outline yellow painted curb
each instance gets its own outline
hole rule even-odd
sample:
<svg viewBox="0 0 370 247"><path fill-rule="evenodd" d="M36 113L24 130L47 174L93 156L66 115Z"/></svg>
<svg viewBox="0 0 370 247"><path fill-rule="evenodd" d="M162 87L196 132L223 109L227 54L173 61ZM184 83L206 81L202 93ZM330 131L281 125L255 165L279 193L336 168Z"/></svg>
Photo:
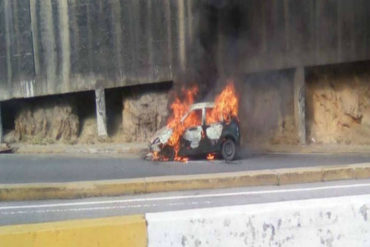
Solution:
<svg viewBox="0 0 370 247"><path fill-rule="evenodd" d="M100 246L121 247L125 246L136 247L147 246L147 234L145 216L136 215L132 216L127 216L107 218L83 220L76 220L60 222L9 226L0 227L0 247L22 247L26 246L39 247L89 247Z"/></svg>
<svg viewBox="0 0 370 247"><path fill-rule="evenodd" d="M270 170L264 170L209 174L155 177L133 179L98 181L89 181L69 183L23 184L0 185L0 201L29 200L52 199L67 199L106 196L113 196L142 193L161 192L185 190L224 188L247 186L279 185L299 183L319 182L328 181L350 179L361 179L370 178L370 163L330 166L300 168L289 168Z"/></svg>
<svg viewBox="0 0 370 247"><path fill-rule="evenodd" d="M321 168L313 167L307 167L309 168L290 169L284 168L286 169L278 169L276 172L279 179L279 185L290 184L304 183L308 183L322 181L322 170Z"/></svg>

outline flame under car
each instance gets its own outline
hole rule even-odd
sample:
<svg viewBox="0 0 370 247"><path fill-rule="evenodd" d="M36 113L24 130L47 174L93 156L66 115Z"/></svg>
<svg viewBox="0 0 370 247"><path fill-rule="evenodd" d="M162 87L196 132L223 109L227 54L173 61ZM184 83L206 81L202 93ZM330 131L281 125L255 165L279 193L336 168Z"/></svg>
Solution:
<svg viewBox="0 0 370 247"><path fill-rule="evenodd" d="M179 146L177 150L174 146L169 145L168 141L169 141L173 133L173 129L167 126L158 131L151 140L149 147L151 154L154 156L153 159L164 160L173 160L177 157L183 157L200 156L210 154L221 155L225 160L230 161L236 158L238 149L240 142L240 133L239 122L236 117L231 116L226 120L220 114L219 119L221 120L215 122L212 116L212 112L215 106L215 103L205 102L191 105L188 113L183 116L179 124L184 125L187 123L191 122L190 126L186 124L187 127L180 137Z"/></svg>

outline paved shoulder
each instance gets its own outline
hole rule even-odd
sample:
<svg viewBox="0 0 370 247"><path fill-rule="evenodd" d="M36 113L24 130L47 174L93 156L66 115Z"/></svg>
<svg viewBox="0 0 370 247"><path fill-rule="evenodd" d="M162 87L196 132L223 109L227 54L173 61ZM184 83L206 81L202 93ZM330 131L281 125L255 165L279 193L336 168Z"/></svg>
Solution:
<svg viewBox="0 0 370 247"><path fill-rule="evenodd" d="M48 183L103 180L116 179L137 178L159 176L200 174L243 171L286 168L337 165L356 163L370 162L370 155L254 155L244 159L228 164L223 161L191 161L187 163L167 162L149 162L138 158L110 157L101 157L93 156L81 157L61 155L57 156L53 155L15 155L0 155L0 184L33 183Z"/></svg>

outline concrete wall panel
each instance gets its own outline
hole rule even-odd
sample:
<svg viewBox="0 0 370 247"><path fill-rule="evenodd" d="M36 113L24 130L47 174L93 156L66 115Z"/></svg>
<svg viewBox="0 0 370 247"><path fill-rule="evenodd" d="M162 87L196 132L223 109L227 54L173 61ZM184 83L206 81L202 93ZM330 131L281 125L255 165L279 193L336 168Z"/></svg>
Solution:
<svg viewBox="0 0 370 247"><path fill-rule="evenodd" d="M370 59L369 43L370 39L370 2L365 0L345 1L347 0L309 1L279 0L273 2L254 0L207 1L185 0L32 0L0 0L0 100L21 97L30 97L95 89L96 82L107 88L172 80L179 74L190 74L190 70L196 70L205 77L212 77L209 71L219 76L307 66L357 61Z"/></svg>
<svg viewBox="0 0 370 247"><path fill-rule="evenodd" d="M14 95L24 95L31 94L31 90L33 86L35 77L34 71L33 56L32 37L30 27L30 23L29 0L2 0L0 3L0 20L0 69L0 98L8 98Z"/></svg>
<svg viewBox="0 0 370 247"><path fill-rule="evenodd" d="M104 1L100 0L61 0L19 0L15 1L1 0L0 4L2 16L0 23L0 28L7 32L1 32L1 38L0 65L1 76L0 84L3 89L0 93L0 100L16 97L28 97L71 92L94 89L97 83L102 84L105 88L172 80L172 62L169 50L172 37L169 33L169 23L174 21L169 19L169 2L153 0L149 1L117 0ZM32 87L32 93L28 94L17 85ZM18 10L18 5L22 5L22 9Z"/></svg>

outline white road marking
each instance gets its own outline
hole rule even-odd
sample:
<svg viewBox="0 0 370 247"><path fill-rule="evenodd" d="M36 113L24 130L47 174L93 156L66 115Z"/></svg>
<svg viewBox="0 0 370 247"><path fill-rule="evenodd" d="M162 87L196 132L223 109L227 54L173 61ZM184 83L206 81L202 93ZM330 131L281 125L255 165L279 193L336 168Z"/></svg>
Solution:
<svg viewBox="0 0 370 247"><path fill-rule="evenodd" d="M161 205L155 204L142 204L140 205L127 205L105 206L92 207L82 208L78 208L56 209L48 209L28 210L6 211L0 212L0 215L7 215L28 214L35 214L56 213L75 212L88 211L109 210L125 209L130 208L140 208L157 207ZM209 201L203 201L205 202L177 203L169 203L170 206L177 206L202 205L206 205L212 203Z"/></svg>
<svg viewBox="0 0 370 247"><path fill-rule="evenodd" d="M98 205L104 204L135 203L139 202L162 201L170 200L193 199L206 198L219 197L242 196L252 195L269 194L273 194L295 192L320 191L320 190L339 189L356 188L365 187L370 187L370 183L364 183L360 184L340 185L325 186L306 188L283 189L275 190L247 191L243 192L218 193L214 193L198 195L169 196L165 197L139 198L134 199L112 200L100 201L78 202L64 203L42 204L27 205L17 206L6 206L0 207L0 210L30 209L37 208L67 207L77 206Z"/></svg>

